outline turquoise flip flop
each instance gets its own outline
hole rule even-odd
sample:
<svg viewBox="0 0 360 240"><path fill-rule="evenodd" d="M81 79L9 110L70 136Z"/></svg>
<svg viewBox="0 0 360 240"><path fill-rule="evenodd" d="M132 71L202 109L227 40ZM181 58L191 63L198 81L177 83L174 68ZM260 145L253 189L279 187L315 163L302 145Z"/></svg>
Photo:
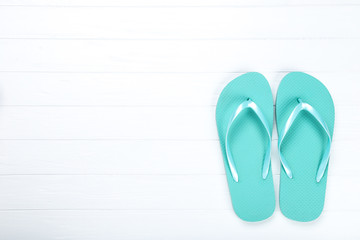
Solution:
<svg viewBox="0 0 360 240"><path fill-rule="evenodd" d="M273 181L270 160L271 139L273 122L273 101L271 89L267 81L264 76L258 73L247 73L230 82L223 90L219 97L216 109L216 119L221 147L223 155L226 173L233 207L236 214L243 220L252 222L264 220L272 215L275 207L275 199Z"/></svg>
<svg viewBox="0 0 360 240"><path fill-rule="evenodd" d="M311 221L319 217L323 209L324 203L327 178L327 169L334 126L334 120L335 114L333 101L330 94L325 86L315 78L307 74L299 72L294 72L286 75L281 82L277 92L276 105L276 120L279 139L278 142L278 148L282 167L280 177L280 209L285 216L290 219L304 222Z"/></svg>

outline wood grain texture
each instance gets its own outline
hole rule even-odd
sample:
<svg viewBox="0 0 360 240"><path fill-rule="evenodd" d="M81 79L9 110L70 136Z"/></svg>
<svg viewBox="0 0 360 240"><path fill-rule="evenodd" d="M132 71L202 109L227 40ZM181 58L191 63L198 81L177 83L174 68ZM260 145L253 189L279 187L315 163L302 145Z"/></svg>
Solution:
<svg viewBox="0 0 360 240"><path fill-rule="evenodd" d="M51 0L1 0L0 6L0 118L0 239L8 240L23 239L49 240L148 239L289 239L359 239L360 191L357 191L360 181L358 174L360 105L358 94L360 90L360 44L360 3L356 0L297 0L291 1L237 0L157 0L153 1L137 0ZM335 102L336 123L328 176L328 182L324 213L318 220L305 224L288 220L281 213L277 204L275 214L264 222L252 224L241 221L232 211L215 124L215 106L221 90L229 81L248 71L262 72L269 81L275 99L277 88L283 76L290 71L304 71L316 77L327 86ZM280 166L277 148L277 133L274 125L272 148L272 164L277 202Z"/></svg>
<svg viewBox="0 0 360 240"><path fill-rule="evenodd" d="M85 140L70 140L0 140L0 175L117 175L129 175L133 174L148 175L224 175L225 173L218 141L208 140ZM333 141L329 176L357 176L358 171L355 167L358 163L357 157L360 153L358 146L360 142L353 140ZM271 155L273 173L277 176L280 172L280 166L276 140L273 140Z"/></svg>
<svg viewBox="0 0 360 240"><path fill-rule="evenodd" d="M359 211L324 212L322 218L315 222L300 224L289 220L280 214L275 214L269 219L264 222L249 224L238 219L232 210L182 210L178 211L170 210L134 210L119 210L103 211L95 210L75 211L71 210L65 211L19 211L2 211L1 226L7 231L1 231L0 236L4 239L11 239L15 236L28 238L32 236L38 240L57 239L62 238L66 239L91 240L106 238L112 240L121 238L134 239L146 239L150 238L165 239L197 239L201 238L214 239L234 239L244 238L252 240L263 239L272 236L282 240L288 239L291 234L293 239L299 240L307 238L324 238L334 240L341 238L356 240L360 237L359 231L353 231L359 226L358 217ZM22 226L22 232L18 230L17 226ZM281 229L274 229L275 226Z"/></svg>
<svg viewBox="0 0 360 240"><path fill-rule="evenodd" d="M1 116L0 123L1 139L6 140L58 139L117 140L134 140L138 139L143 140L218 140L216 125L214 123L215 107L190 107L186 106L174 107L170 106L123 107L112 106L86 107L30 107L26 106L12 107L5 106L0 109ZM336 108L338 122L334 132L337 140L351 140L358 141L358 135L360 131L360 127L356 125L360 120L360 113L357 106L340 106ZM273 128L273 140L277 139L276 127Z"/></svg>
<svg viewBox="0 0 360 240"><path fill-rule="evenodd" d="M215 106L222 88L229 82L245 72L227 73L113 73L63 73L55 72L51 73L45 72L0 72L0 90L1 96L0 106L126 106ZM308 72L324 83L330 91L333 98L338 106L351 105L358 105L360 101L358 94L360 73L354 72L347 73L331 71L333 72ZM273 92L274 104L278 85L287 72L262 72L268 80ZM351 87L342 88L338 87L339 79Z"/></svg>
<svg viewBox="0 0 360 240"><path fill-rule="evenodd" d="M7 6L34 6L39 7L43 6L64 7L101 7L105 6L118 7L160 7L164 6L181 7L187 6L188 7L220 7L224 6L233 7L242 7L246 6L248 7L267 6L271 7L286 6L295 6L295 7L304 5L309 6L334 6L355 5L359 5L358 0L294 0L290 1L280 0L269 1L263 0L245 0L241 1L231 0L186 0L182 1L176 0L156 0L152 1L142 0L123 0L119 1L115 0L57 0L50 1L42 0L2 0L0 5Z"/></svg>
<svg viewBox="0 0 360 240"><path fill-rule="evenodd" d="M19 39L0 39L0 62L1 60L0 71L82 72L205 72L236 72L257 71L261 72L278 71L330 71L340 68L342 72L357 71L359 65L356 60L360 52L359 39L307 40L185 40L56 40L33 39L29 40Z"/></svg>
<svg viewBox="0 0 360 240"><path fill-rule="evenodd" d="M360 32L358 28L360 6L327 7L310 8L306 7L286 7L270 8L266 7L248 8L203 8L200 13L198 8L155 8L150 10L146 8L116 8L112 7L94 8L58 8L50 7L42 8L24 7L1 7L0 12L0 22L11 22L11 25L0 25L0 38L20 38L27 39L31 38L50 39L182 39L190 40L201 39L282 39L360 38ZM19 13L22 17L18 17Z"/></svg>
<svg viewBox="0 0 360 240"><path fill-rule="evenodd" d="M143 209L158 210L177 209L208 210L231 209L231 203L225 176L216 174L208 175L140 175L135 174L131 175L53 175L1 176L0 188L2 189L2 197L0 201L1 210L48 210L71 210L108 209L136 210ZM328 211L359 211L360 191L354 191L348 192L347 189L356 189L359 181L358 176L331 176L328 181L326 204L324 208ZM274 175L274 181L276 188L277 203L278 197L279 175ZM277 214L281 214L277 208Z"/></svg>

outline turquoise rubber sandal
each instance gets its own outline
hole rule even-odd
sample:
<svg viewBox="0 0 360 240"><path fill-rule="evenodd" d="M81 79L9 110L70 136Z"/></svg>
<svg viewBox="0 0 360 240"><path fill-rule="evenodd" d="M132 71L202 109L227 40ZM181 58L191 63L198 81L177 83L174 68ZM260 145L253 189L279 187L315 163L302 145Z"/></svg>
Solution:
<svg viewBox="0 0 360 240"><path fill-rule="evenodd" d="M264 76L258 73L247 73L230 82L223 90L219 97L216 109L216 119L221 147L223 155L226 173L233 207L236 214L243 220L253 222L263 220L271 216L274 211L275 205L275 198L273 182L270 159L271 139L273 122L273 101L271 89L267 81Z"/></svg>
<svg viewBox="0 0 360 240"><path fill-rule="evenodd" d="M278 143L278 148L282 167L280 177L280 209L285 216L290 219L303 222L311 221L319 217L323 209L324 203L327 178L327 169L334 126L334 122L335 114L333 101L330 94L325 86L315 78L307 74L299 72L294 72L286 75L281 82L277 92L276 105L276 118L278 134L279 138Z"/></svg>

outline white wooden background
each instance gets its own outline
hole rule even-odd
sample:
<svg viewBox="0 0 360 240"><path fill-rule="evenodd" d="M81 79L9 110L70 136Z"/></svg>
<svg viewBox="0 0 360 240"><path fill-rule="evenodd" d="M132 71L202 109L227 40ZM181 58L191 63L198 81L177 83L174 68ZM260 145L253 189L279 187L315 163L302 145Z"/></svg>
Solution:
<svg viewBox="0 0 360 240"><path fill-rule="evenodd" d="M61 239L82 240L105 239L352 239L360 239L360 137L360 2L356 0L237 0L157 0L153 1L139 0L0 0L0 240L25 239ZM261 223L246 223L237 218L232 209L219 146L214 116L217 97L227 82L246 71L260 71L267 77L275 94L281 78L290 70L309 72L322 81L330 90L336 105L336 125L329 174L325 208L322 216L313 223L299 223L286 219L277 207L273 217ZM274 131L272 164L276 186L279 181L279 159L275 148L277 135Z"/></svg>

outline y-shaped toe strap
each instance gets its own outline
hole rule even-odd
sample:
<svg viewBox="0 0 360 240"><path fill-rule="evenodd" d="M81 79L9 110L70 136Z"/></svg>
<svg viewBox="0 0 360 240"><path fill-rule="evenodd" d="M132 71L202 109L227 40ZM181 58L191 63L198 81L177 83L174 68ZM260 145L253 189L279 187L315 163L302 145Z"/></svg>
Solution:
<svg viewBox="0 0 360 240"><path fill-rule="evenodd" d="M268 138L268 144L265 155L263 163L262 176L264 180L267 177L269 169L270 163L271 138L271 134L269 125L266 118L258 106L249 98L248 99L240 104L234 113L229 122L227 128L225 140L225 146L227 157L228 164L233 178L235 182L238 182L238 174L236 170L235 164L232 156L229 144L229 138L228 140L229 133L230 133L236 119L242 111L248 108L252 110L257 116L261 121L262 124L266 130Z"/></svg>
<svg viewBox="0 0 360 240"><path fill-rule="evenodd" d="M323 153L323 155L317 171L316 177L316 181L319 182L322 178L326 169L329 159L331 143L331 138L330 133L325 121L323 120L321 116L312 106L307 103L305 103L298 97L298 105L294 109L290 115L282 131L279 136L278 144L278 148L280 156L281 163L286 173L289 178L294 178L291 170L281 151L281 145L285 137L299 113L304 110L310 113L314 117L324 130L326 133L328 140L327 144Z"/></svg>

